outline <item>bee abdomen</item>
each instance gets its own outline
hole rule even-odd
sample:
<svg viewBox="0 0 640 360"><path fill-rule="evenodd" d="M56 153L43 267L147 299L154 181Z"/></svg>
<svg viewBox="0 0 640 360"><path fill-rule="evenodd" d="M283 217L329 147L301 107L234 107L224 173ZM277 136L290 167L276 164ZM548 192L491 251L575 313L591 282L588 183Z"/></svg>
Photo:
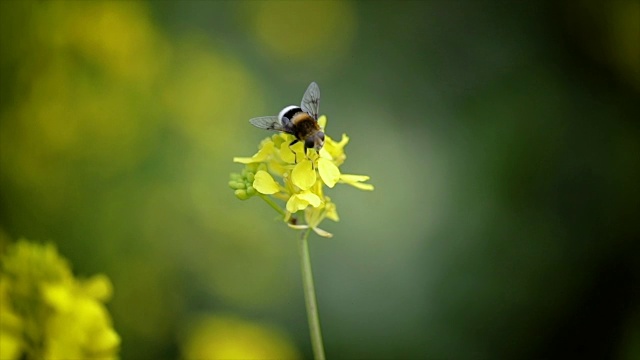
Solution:
<svg viewBox="0 0 640 360"><path fill-rule="evenodd" d="M278 118L282 121L283 118L288 118L286 119L292 120L295 115L302 112L301 108L297 106L292 105L286 107L279 113Z"/></svg>

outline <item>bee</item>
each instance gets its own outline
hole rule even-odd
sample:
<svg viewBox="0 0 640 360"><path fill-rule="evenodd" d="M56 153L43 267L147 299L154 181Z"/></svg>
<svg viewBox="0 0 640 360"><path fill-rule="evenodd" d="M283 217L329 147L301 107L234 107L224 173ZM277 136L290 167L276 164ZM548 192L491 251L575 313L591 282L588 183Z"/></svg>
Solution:
<svg viewBox="0 0 640 360"><path fill-rule="evenodd" d="M263 129L284 132L296 137L289 145L289 147L299 142L304 142L305 155L307 155L307 150L312 148L318 151L323 147L325 136L317 121L318 117L320 97L320 91L318 85L313 81L308 87L303 96L300 106L291 105L286 107L281 110L278 116L268 116L253 118L248 121L256 127Z"/></svg>

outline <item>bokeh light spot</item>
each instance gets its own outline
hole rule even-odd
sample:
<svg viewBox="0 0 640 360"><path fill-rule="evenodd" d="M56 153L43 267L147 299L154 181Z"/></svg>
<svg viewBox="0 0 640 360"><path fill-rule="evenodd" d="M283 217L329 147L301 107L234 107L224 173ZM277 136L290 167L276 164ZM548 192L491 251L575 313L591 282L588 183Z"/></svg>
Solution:
<svg viewBox="0 0 640 360"><path fill-rule="evenodd" d="M198 319L192 326L183 345L183 358L188 359L296 359L301 357L290 340L280 331L262 324L254 323L231 316L214 315Z"/></svg>
<svg viewBox="0 0 640 360"><path fill-rule="evenodd" d="M356 26L356 18L354 10L351 4L346 2L328 1L300 2L296 1L252 2L254 35L270 56L278 60L287 61L305 61L314 59L320 56L324 58L338 55L348 48L354 38Z"/></svg>

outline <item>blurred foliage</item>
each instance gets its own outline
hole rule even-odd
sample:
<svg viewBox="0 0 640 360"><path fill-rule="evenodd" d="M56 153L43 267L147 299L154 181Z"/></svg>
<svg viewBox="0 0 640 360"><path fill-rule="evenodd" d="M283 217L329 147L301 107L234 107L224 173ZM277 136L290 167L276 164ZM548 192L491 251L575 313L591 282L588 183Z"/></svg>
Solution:
<svg viewBox="0 0 640 360"><path fill-rule="evenodd" d="M327 194L340 204L340 223L326 224L334 239L312 239L311 250L327 356L350 358L455 358L492 359L565 357L638 359L640 312L638 244L640 119L640 6L638 0L504 2L500 1L312 2L275 1L229 2L35 1L0 1L0 251L20 237L52 241L74 266L77 275L107 273L115 288L109 307L125 359L211 356L311 357L294 236L271 216L265 203L237 201L227 186L233 155L253 153L264 133L248 125L248 118L276 113L285 105L299 102L301 88L316 80L323 90L321 112L331 118L330 136L348 133L351 138L345 172L370 174L377 191L368 194L335 188ZM238 352L247 343L257 344L250 354ZM212 338L220 345L210 350L202 339Z"/></svg>

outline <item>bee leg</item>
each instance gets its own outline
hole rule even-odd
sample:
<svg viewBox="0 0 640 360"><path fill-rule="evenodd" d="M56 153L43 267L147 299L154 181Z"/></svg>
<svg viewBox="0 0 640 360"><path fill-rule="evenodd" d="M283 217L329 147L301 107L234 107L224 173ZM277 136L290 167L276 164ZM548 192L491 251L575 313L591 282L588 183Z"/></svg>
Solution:
<svg viewBox="0 0 640 360"><path fill-rule="evenodd" d="M291 149L291 146L295 145L295 144L300 141L297 139L293 140L289 145L289 147L292 152L294 155L294 163L297 164L297 156L294 150L293 152L293 149Z"/></svg>
<svg viewBox="0 0 640 360"><path fill-rule="evenodd" d="M310 149L305 147L305 155L307 159L311 162L312 170L315 170L314 163L314 161L310 158L308 154L308 149Z"/></svg>

